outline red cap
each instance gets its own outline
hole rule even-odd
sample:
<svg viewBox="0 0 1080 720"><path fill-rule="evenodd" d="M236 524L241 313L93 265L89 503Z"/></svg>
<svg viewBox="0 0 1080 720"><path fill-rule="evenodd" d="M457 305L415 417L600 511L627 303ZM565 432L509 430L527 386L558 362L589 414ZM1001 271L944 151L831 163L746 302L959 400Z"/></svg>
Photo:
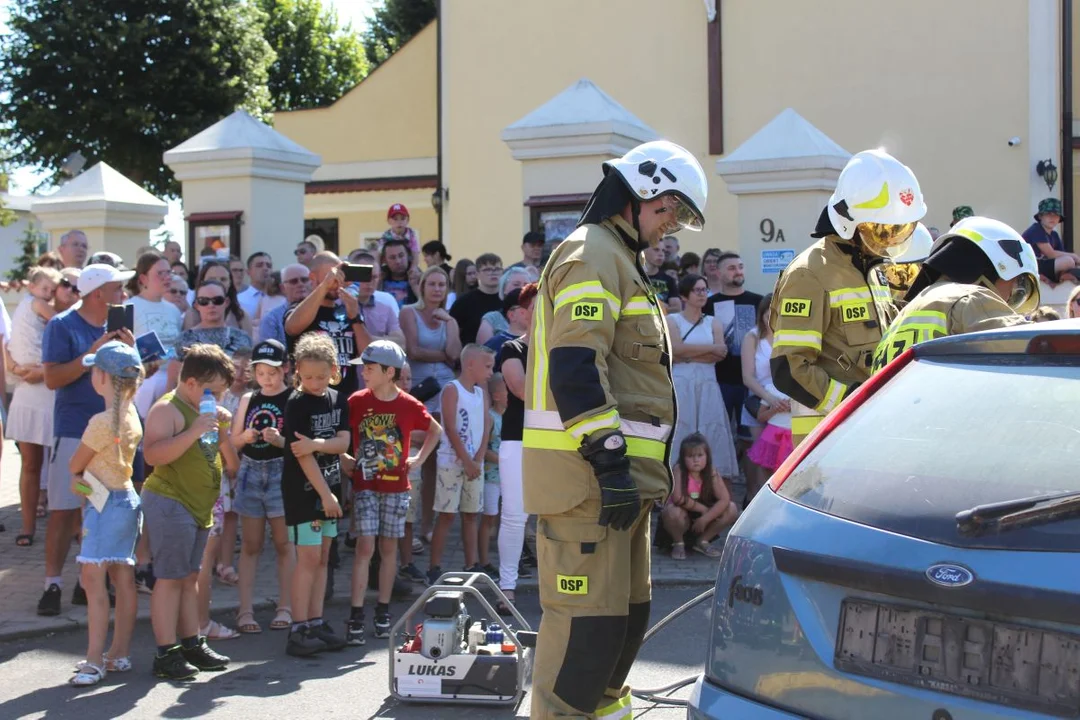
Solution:
<svg viewBox="0 0 1080 720"><path fill-rule="evenodd" d="M410 218L409 212L405 205L398 203L390 205L387 215L388 220L392 218L396 214L402 214Z"/></svg>

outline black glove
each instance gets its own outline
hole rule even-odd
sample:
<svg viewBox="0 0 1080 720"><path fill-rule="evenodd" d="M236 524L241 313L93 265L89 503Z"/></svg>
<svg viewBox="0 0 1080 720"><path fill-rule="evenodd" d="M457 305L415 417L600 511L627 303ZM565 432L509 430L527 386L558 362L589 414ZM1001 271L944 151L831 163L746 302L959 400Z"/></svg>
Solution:
<svg viewBox="0 0 1080 720"><path fill-rule="evenodd" d="M591 464L599 484L601 495L601 510L598 521L600 526L608 526L615 530L628 530L640 514L641 504L637 489L630 476L630 460L626 456L626 442L621 432L616 431L605 434L588 436L578 451Z"/></svg>

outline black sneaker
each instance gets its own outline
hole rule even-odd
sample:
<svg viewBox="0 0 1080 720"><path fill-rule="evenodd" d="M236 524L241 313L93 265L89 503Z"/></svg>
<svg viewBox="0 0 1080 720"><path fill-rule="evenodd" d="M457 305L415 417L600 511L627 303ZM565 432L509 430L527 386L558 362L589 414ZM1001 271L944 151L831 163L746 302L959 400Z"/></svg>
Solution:
<svg viewBox="0 0 1080 720"><path fill-rule="evenodd" d="M286 649L286 653L292 656L303 657L307 657L323 651L327 649L326 643L321 639L310 632L311 628L306 627L301 630L289 633Z"/></svg>
<svg viewBox="0 0 1080 720"><path fill-rule="evenodd" d="M389 638L391 629L391 617L389 613L384 613L375 615L373 637L379 639Z"/></svg>
<svg viewBox="0 0 1080 720"><path fill-rule="evenodd" d="M186 661L201 671L217 671L224 670L230 662L230 658L220 654L208 647L205 637L200 637L197 645L193 649L181 648L181 653Z"/></svg>
<svg viewBox="0 0 1080 720"><path fill-rule="evenodd" d="M498 568L489 563L487 565L481 566L474 566L478 571L483 572L495 581L498 582L499 578L499 573Z"/></svg>
<svg viewBox="0 0 1080 720"><path fill-rule="evenodd" d="M37 614L41 616L55 616L60 615L62 594L59 585L52 583L44 592L38 603Z"/></svg>
<svg viewBox="0 0 1080 720"><path fill-rule="evenodd" d="M168 651L164 656L154 656L152 671L155 677L170 680L189 680L195 678L200 670L186 660L180 647L176 646Z"/></svg>
<svg viewBox="0 0 1080 720"><path fill-rule="evenodd" d="M427 574L428 584L431 585L436 585L439 579L443 573L440 566L435 566L430 568Z"/></svg>
<svg viewBox="0 0 1080 720"><path fill-rule="evenodd" d="M530 568L522 561L520 561L518 569L518 578L527 579L532 577L532 573Z"/></svg>
<svg viewBox="0 0 1080 720"><path fill-rule="evenodd" d="M86 606L88 601L85 591L81 586L81 583L77 582L72 593L72 604L76 606Z"/></svg>
<svg viewBox="0 0 1080 720"><path fill-rule="evenodd" d="M323 622L320 624L310 628L311 634L324 642L328 651L341 651L348 645L347 640L335 634L330 624Z"/></svg>
<svg viewBox="0 0 1080 720"><path fill-rule="evenodd" d="M424 573L417 568L414 563L411 563L401 568L398 573L398 578L410 582L422 584L427 584L427 578Z"/></svg>
<svg viewBox="0 0 1080 720"><path fill-rule="evenodd" d="M396 576L395 577L391 593L392 599L397 599L399 600L411 596L414 592L411 582Z"/></svg>
<svg viewBox="0 0 1080 720"><path fill-rule="evenodd" d="M523 546L522 559L521 561L525 566L534 568L538 566L536 555L526 542Z"/></svg>
<svg viewBox="0 0 1080 720"><path fill-rule="evenodd" d="M346 641L349 646L361 646L366 643L364 622L361 620L355 620L351 619L346 622Z"/></svg>

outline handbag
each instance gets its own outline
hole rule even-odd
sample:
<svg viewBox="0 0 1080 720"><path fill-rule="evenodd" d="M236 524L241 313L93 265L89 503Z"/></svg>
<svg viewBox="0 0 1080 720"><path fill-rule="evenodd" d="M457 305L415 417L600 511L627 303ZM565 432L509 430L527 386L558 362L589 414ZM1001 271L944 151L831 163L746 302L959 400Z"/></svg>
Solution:
<svg viewBox="0 0 1080 720"><path fill-rule="evenodd" d="M438 395L442 388L438 381L433 375L412 386L410 394L421 402L426 402Z"/></svg>

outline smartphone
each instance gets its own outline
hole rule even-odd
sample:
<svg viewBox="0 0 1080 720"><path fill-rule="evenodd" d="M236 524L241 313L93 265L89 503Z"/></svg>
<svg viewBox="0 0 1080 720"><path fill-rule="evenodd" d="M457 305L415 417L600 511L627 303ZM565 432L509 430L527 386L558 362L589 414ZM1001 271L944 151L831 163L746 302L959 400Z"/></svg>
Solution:
<svg viewBox="0 0 1080 720"><path fill-rule="evenodd" d="M126 328L133 332L134 328L134 306L130 305L111 305L108 312L106 332L114 332Z"/></svg>
<svg viewBox="0 0 1080 720"><path fill-rule="evenodd" d="M347 263L342 266L344 278L346 282L370 282L373 276L373 265L355 264Z"/></svg>

